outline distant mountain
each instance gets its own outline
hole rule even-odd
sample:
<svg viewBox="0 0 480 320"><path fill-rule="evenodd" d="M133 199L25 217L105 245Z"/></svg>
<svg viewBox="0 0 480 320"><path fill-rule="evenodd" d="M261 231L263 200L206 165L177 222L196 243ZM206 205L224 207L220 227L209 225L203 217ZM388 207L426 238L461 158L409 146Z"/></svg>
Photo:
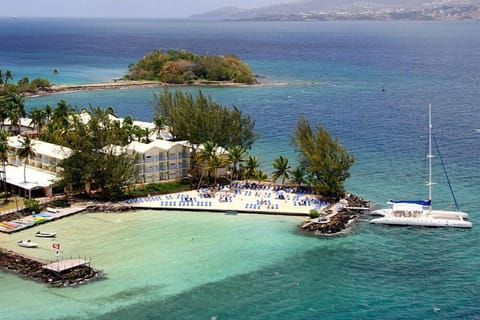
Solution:
<svg viewBox="0 0 480 320"><path fill-rule="evenodd" d="M480 0L442 0L438 1L432 0L377 0L369 1L347 0L305 0L301 1L291 2L251 9L241 9L234 7L226 7L190 17L194 19L251 20L345 20L351 19L360 20L393 20L397 19L414 20L457 19L480 19Z"/></svg>

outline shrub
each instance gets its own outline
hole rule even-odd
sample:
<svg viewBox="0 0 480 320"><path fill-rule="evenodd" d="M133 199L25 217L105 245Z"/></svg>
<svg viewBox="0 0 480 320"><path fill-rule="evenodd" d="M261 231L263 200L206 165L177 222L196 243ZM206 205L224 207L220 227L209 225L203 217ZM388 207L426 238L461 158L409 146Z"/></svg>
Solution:
<svg viewBox="0 0 480 320"><path fill-rule="evenodd" d="M313 218L318 218L319 216L319 212L315 209L311 209L309 213L310 218L315 219Z"/></svg>
<svg viewBox="0 0 480 320"><path fill-rule="evenodd" d="M32 199L24 199L24 204L27 210L33 212L31 211L38 212L40 211L40 203L38 200Z"/></svg>

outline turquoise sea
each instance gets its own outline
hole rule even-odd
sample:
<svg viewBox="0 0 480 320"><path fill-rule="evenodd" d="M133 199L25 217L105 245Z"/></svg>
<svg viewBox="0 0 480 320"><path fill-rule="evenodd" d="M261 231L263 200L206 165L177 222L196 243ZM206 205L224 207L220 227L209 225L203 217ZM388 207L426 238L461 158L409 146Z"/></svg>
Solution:
<svg viewBox="0 0 480 320"><path fill-rule="evenodd" d="M262 75L261 86L245 88L201 88L217 102L235 106L256 119L256 130L261 136L250 152L260 157L264 171L269 171L274 158L283 154L296 163L290 139L299 115L306 116L312 123L324 126L354 154L357 160L346 188L382 207L389 198L426 198L426 170L427 107L432 102L434 132L461 210L471 213L472 230L382 227L358 221L349 235L331 238L314 238L296 234L297 218L245 215L232 216L210 213L144 211L125 214L85 214L52 223L50 227L59 234L64 256L92 256L93 266L105 270L107 279L76 288L53 289L0 272L0 319L380 319L480 319L480 254L477 244L480 209L477 198L480 182L480 25L473 22L333 22L329 23L207 22L182 20L0 19L0 69L12 71L16 80L24 77L47 77L60 84L108 81L122 76L130 63L156 48L181 48L199 53L236 54L251 65L255 73ZM51 105L62 99L79 107L112 106L120 116L130 115L140 120L151 120L153 113L152 102L160 87L68 93L27 99L27 107ZM434 207L454 208L438 156L434 161ZM0 235L0 246L9 246L21 237L31 236L32 230L11 236ZM46 258L54 255L47 241L35 254ZM61 71L58 77L53 76L53 68ZM195 93L199 88L182 88Z"/></svg>

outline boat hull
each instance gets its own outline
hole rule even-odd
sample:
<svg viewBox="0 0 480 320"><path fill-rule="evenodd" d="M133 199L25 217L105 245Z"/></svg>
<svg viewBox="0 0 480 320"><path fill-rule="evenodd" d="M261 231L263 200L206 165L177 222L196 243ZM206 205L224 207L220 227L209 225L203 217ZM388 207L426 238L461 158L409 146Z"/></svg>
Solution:
<svg viewBox="0 0 480 320"><path fill-rule="evenodd" d="M17 242L18 245L22 247L29 248L34 248L38 247L38 244L33 242L21 240Z"/></svg>
<svg viewBox="0 0 480 320"><path fill-rule="evenodd" d="M445 219L433 217L408 218L404 217L390 217L386 216L381 218L377 218L370 221L370 223L375 224L395 225L400 226L412 226L435 227L442 227L465 228L472 228L472 223L468 221L464 221L463 219Z"/></svg>
<svg viewBox="0 0 480 320"><path fill-rule="evenodd" d="M451 211L435 210L431 210L425 209L423 214L429 214L433 216L436 216L440 218L453 219L460 217L463 219L468 219L469 216L468 213L463 212L459 211ZM393 215L394 212L392 208L384 208L386 209L381 209L375 210L370 213L370 215L377 216L389 216Z"/></svg>
<svg viewBox="0 0 480 320"><path fill-rule="evenodd" d="M35 236L38 237L48 238L52 238L56 237L56 233L51 232L53 233L43 232L40 231L36 233Z"/></svg>

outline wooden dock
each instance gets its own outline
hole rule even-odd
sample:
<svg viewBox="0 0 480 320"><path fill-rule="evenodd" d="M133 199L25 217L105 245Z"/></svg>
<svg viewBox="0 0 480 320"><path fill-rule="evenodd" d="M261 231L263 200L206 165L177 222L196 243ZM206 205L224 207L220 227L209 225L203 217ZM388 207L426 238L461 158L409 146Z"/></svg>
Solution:
<svg viewBox="0 0 480 320"><path fill-rule="evenodd" d="M89 265L91 263L90 262L84 259L67 259L69 260L64 260L58 261L42 266L42 268L59 273L72 269L79 266Z"/></svg>
<svg viewBox="0 0 480 320"><path fill-rule="evenodd" d="M54 211L48 211L44 213L33 215L26 216L22 218L10 221L0 221L0 232L7 233L9 234L23 230L45 223L63 218L86 210L86 207L82 206L83 207L77 207L59 208ZM46 215L41 221L36 220L35 216L39 216L43 214Z"/></svg>

